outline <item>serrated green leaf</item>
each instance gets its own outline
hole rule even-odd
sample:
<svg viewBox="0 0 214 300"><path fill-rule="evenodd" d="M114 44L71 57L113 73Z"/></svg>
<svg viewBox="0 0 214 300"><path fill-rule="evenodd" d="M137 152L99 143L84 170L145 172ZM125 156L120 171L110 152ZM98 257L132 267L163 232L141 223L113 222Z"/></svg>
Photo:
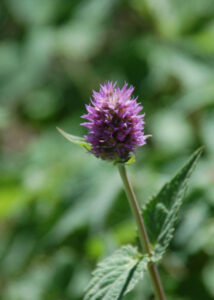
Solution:
<svg viewBox="0 0 214 300"><path fill-rule="evenodd" d="M147 256L143 256L138 253L137 249L129 245L123 247L115 252L114 254L100 262L95 270L92 275L93 275L92 279L87 288L87 291L84 300L121 300L124 294L125 294L132 290L139 280L139 279L143 277L144 271L146 270L147 264L149 260Z"/></svg>
<svg viewBox="0 0 214 300"><path fill-rule="evenodd" d="M157 260L161 259L173 236L174 228L175 223L177 218L178 212L181 206L188 184L189 179L202 152L201 148L196 151L185 165L169 183L165 184L161 191L146 204L142 212L145 223L154 252L155 259Z"/></svg>
<svg viewBox="0 0 214 300"><path fill-rule="evenodd" d="M91 144L89 143L82 137L77 136L73 135L67 133L61 129L57 127L57 130L68 140L73 143L83 147L87 149L88 150L92 149L91 148Z"/></svg>

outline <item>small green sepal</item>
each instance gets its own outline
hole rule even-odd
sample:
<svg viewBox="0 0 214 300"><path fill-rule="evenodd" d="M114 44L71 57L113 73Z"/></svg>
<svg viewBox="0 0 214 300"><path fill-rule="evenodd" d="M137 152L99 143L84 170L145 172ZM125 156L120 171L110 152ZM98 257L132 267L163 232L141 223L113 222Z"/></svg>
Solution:
<svg viewBox="0 0 214 300"><path fill-rule="evenodd" d="M134 154L131 155L131 156L125 164L128 165L130 165L134 163L136 159L136 155Z"/></svg>
<svg viewBox="0 0 214 300"><path fill-rule="evenodd" d="M68 140L73 143L85 148L85 149L90 150L91 150L91 144L89 143L82 137L77 136L73 135L67 133L61 129L57 127L56 127L59 132Z"/></svg>

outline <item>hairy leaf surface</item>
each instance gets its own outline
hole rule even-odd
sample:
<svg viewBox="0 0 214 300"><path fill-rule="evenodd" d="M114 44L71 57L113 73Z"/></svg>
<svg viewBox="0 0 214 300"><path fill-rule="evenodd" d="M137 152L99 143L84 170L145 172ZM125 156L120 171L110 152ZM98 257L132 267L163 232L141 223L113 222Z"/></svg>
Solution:
<svg viewBox="0 0 214 300"><path fill-rule="evenodd" d="M143 256L138 253L137 249L129 245L127 245L116 251L114 254L100 262L95 270L92 274L93 275L92 279L89 284L84 300L118 300L122 299L123 295L127 293L133 289L139 280L139 279L143 277L144 271L146 270L147 264L149 260L147 256Z"/></svg>

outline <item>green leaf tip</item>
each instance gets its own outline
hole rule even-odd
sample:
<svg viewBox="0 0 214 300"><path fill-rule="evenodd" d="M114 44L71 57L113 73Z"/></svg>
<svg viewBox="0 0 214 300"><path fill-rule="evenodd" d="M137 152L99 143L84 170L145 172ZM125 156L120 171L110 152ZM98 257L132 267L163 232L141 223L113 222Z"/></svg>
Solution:
<svg viewBox="0 0 214 300"><path fill-rule="evenodd" d="M55 128L61 133L59 134L61 134L68 140L73 143L85 148L85 149L90 150L91 148L91 144L86 141L83 137L81 137L69 134L64 131L58 127Z"/></svg>
<svg viewBox="0 0 214 300"><path fill-rule="evenodd" d="M148 256L140 254L135 247L128 245L122 247L111 255L99 263L98 264L96 269L92 274L92 278L89 284L85 295L84 300L121 300L123 296L133 289L137 283L143 276L148 264L149 260Z"/></svg>
<svg viewBox="0 0 214 300"><path fill-rule="evenodd" d="M159 261L166 250L173 236L174 228L177 218L179 210L182 204L185 193L188 186L189 179L192 174L199 159L202 153L204 147L201 147L193 153L193 154L187 162L174 177L171 181L165 184L159 193L148 201L142 211L142 213L149 236L150 240L154 253L155 259Z"/></svg>

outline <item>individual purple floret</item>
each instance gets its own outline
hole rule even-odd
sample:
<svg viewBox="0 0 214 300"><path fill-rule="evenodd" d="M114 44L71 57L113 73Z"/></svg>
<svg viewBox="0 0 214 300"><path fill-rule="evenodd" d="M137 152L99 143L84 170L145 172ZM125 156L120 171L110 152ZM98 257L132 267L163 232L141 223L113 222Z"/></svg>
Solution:
<svg viewBox="0 0 214 300"><path fill-rule="evenodd" d="M129 159L131 154L136 150L137 146L143 146L146 142L146 138L144 134L144 114L138 114L144 108L137 102L137 98L131 98L134 89L133 86L128 87L127 83L125 83L122 89L118 88L117 83L107 82L103 85L100 85L100 90L97 92L93 91L93 99L91 99L91 105L85 105L88 112L81 117L89 121L81 124L82 125L88 128L88 133L85 137L86 141L90 143L92 147L90 151L96 156L106 160L118 162L125 162Z"/></svg>

